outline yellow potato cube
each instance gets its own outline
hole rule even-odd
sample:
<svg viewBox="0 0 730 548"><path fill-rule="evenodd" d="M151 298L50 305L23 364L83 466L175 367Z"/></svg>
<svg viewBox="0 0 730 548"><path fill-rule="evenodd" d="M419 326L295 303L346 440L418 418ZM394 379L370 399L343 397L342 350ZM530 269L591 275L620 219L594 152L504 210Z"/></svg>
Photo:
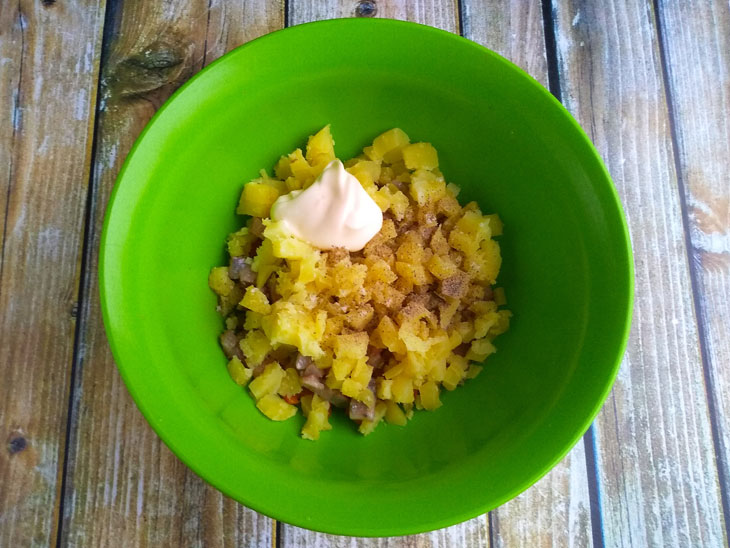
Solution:
<svg viewBox="0 0 730 548"><path fill-rule="evenodd" d="M271 350L271 343L265 334L259 330L254 330L248 332L244 338L238 343L243 352L249 367L256 367L261 363Z"/></svg>
<svg viewBox="0 0 730 548"><path fill-rule="evenodd" d="M420 264L413 264L400 261L396 261L395 266L395 270L398 275L402 277L408 282L414 285L423 285L431 283L433 279L430 273Z"/></svg>
<svg viewBox="0 0 730 548"><path fill-rule="evenodd" d="M215 267L211 269L208 280L209 286L214 292L222 297L228 296L235 287L235 283L230 278L228 274L228 267Z"/></svg>
<svg viewBox="0 0 730 548"><path fill-rule="evenodd" d="M271 310L271 306L265 294L259 289L253 286L248 286L243 298L239 304L244 307L254 312L264 315L269 314Z"/></svg>
<svg viewBox="0 0 730 548"><path fill-rule="evenodd" d="M250 382L248 386L249 390L257 401L266 395L271 394L276 394L279 390L282 381L285 375L285 373L278 363L272 362L267 365L262 373Z"/></svg>
<svg viewBox="0 0 730 548"><path fill-rule="evenodd" d="M486 357L497 351L492 343L487 338L482 338L473 341L469 350L466 355L466 359L479 362L485 361Z"/></svg>
<svg viewBox="0 0 730 548"><path fill-rule="evenodd" d="M274 172L277 178L283 181L285 181L292 176L289 157L285 156L281 156L274 168Z"/></svg>
<svg viewBox="0 0 730 548"><path fill-rule="evenodd" d="M494 289L493 294L494 302L499 306L503 306L507 304L507 301L505 291L503 287L499 287Z"/></svg>
<svg viewBox="0 0 730 548"><path fill-rule="evenodd" d="M306 149L306 159L311 166L325 166L335 159L334 144L335 144L330 131L330 125L328 124L314 135L309 137Z"/></svg>
<svg viewBox="0 0 730 548"><path fill-rule="evenodd" d="M468 369L466 374L466 378L471 379L476 378L483 369L483 367L475 364L471 364Z"/></svg>
<svg viewBox="0 0 730 548"><path fill-rule="evenodd" d="M300 393L303 390L300 382L300 378L296 370L292 368L285 369L285 375L279 387L278 394L282 396L293 396Z"/></svg>
<svg viewBox="0 0 730 548"><path fill-rule="evenodd" d="M405 145L409 144L410 140L407 134L399 128L394 128L385 132L374 139L371 152L378 157L383 158L394 151L400 151ZM388 163L393 163L392 161L388 161Z"/></svg>
<svg viewBox="0 0 730 548"><path fill-rule="evenodd" d="M341 392L346 396L353 398L357 398L357 397L364 388L361 384L355 381L350 378L344 380L341 388Z"/></svg>
<svg viewBox="0 0 730 548"><path fill-rule="evenodd" d="M422 142L418 142L403 147L402 153L404 162L407 168L411 170L423 169L428 170L432 170L438 167L438 157L436 149L430 143Z"/></svg>
<svg viewBox="0 0 730 548"><path fill-rule="evenodd" d="M328 401L323 400L315 394L311 400L310 409L307 415L307 420L304 425L301 432L303 439L318 440L320 436L320 432L333 429L329 422L329 413L330 405Z"/></svg>
<svg viewBox="0 0 730 548"><path fill-rule="evenodd" d="M279 396L275 394L267 394L257 401L256 406L265 416L274 421L281 421L289 419L296 414L297 408L293 405L287 403Z"/></svg>
<svg viewBox="0 0 730 548"><path fill-rule="evenodd" d="M411 180L410 193L412 198L422 207L430 203L436 203L446 195L446 185L443 179L438 177L431 172L419 169L411 175Z"/></svg>
<svg viewBox="0 0 730 548"><path fill-rule="evenodd" d="M413 380L403 373L393 379L392 389L393 401L400 403L411 403L414 401L413 384Z"/></svg>
<svg viewBox="0 0 730 548"><path fill-rule="evenodd" d="M386 409L385 418L388 423L393 424L400 426L403 426L407 424L407 419L405 414L398 404L394 402L390 401L386 403L387 407Z"/></svg>
<svg viewBox="0 0 730 548"><path fill-rule="evenodd" d="M405 353L406 349L404 343L399 339L398 328L394 322L387 316L383 316L376 329L382 342L392 353L401 354Z"/></svg>
<svg viewBox="0 0 730 548"><path fill-rule="evenodd" d="M301 149L297 149L288 155L289 164L292 175L297 181L300 188L307 188L314 180L318 174L318 171L312 167L304 157Z"/></svg>
<svg viewBox="0 0 730 548"><path fill-rule="evenodd" d="M367 333L363 332L358 332L339 335L335 338L334 348L335 354L338 358L350 358L354 360L358 360L366 356L369 337Z"/></svg>
<svg viewBox="0 0 730 548"><path fill-rule="evenodd" d="M282 194L273 186L256 182L250 182L244 185L244 186L236 213L259 217L268 217L271 206L278 198Z"/></svg>
<svg viewBox="0 0 730 548"><path fill-rule="evenodd" d="M503 233L503 222L497 214L485 215L484 218L488 220L491 236L501 236Z"/></svg>
<svg viewBox="0 0 730 548"><path fill-rule="evenodd" d="M234 356L228 363L227 368L229 374L236 384L244 386L248 383L252 376L252 370L245 367L239 358Z"/></svg>
<svg viewBox="0 0 730 548"><path fill-rule="evenodd" d="M344 381L347 376L352 372L358 361L348 357L335 357L332 363L331 372L338 381Z"/></svg>
<svg viewBox="0 0 730 548"><path fill-rule="evenodd" d="M459 270L455 263L446 255L441 255L435 254L427 261L427 268L437 279L442 280L455 275Z"/></svg>
<svg viewBox="0 0 730 548"><path fill-rule="evenodd" d="M377 426L382 420L385 414L387 409L387 405L383 402L378 402L375 407L374 415L374 419L370 420L366 419L362 421L358 430L361 434L366 435L370 434Z"/></svg>
<svg viewBox="0 0 730 548"><path fill-rule="evenodd" d="M439 397L439 389L437 384L432 381L426 381L420 388L420 398L422 407L427 410L434 410L441 406L442 404Z"/></svg>
<svg viewBox="0 0 730 548"><path fill-rule="evenodd" d="M231 257L242 256L248 256L250 252L255 236L249 232L248 227L243 227L236 232L229 234L227 241L227 248Z"/></svg>
<svg viewBox="0 0 730 548"><path fill-rule="evenodd" d="M307 418L311 410L312 403L314 395L310 393L306 393L300 398L300 402L302 413Z"/></svg>
<svg viewBox="0 0 730 548"><path fill-rule="evenodd" d="M362 386L367 386L370 381L373 372L373 368L367 364L365 359L362 359L356 363L356 364L350 375L350 378Z"/></svg>
<svg viewBox="0 0 730 548"><path fill-rule="evenodd" d="M388 400L392 398L392 380L379 378L376 384L376 393L378 398L384 400Z"/></svg>
<svg viewBox="0 0 730 548"><path fill-rule="evenodd" d="M381 170L380 163L378 162L367 160L358 160L355 164L347 168L347 171L358 179L358 180L364 188L372 187L379 178Z"/></svg>

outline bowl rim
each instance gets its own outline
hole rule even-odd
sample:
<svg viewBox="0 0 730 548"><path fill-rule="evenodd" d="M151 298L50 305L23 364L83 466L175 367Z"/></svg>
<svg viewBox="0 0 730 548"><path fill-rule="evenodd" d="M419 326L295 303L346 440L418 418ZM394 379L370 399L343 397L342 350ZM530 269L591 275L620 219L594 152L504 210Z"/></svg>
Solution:
<svg viewBox="0 0 730 548"><path fill-rule="evenodd" d="M234 48L192 76L169 97L147 123L133 144L117 176L105 210L99 249L98 278L102 318L108 342L115 362L126 387L145 419L168 448L187 466L205 481L227 496L254 510L279 521L304 528L330 534L369 537L398 536L426 532L454 525L474 518L502 505L535 484L563 459L578 442L591 425L612 389L628 343L634 304L634 259L626 216L614 183L598 151L583 129L567 109L539 82L524 70L499 54L460 35L420 23L384 18L337 18L305 23L272 31ZM164 113L172 102L198 80L253 44L277 39L281 33L308 32L313 27L340 26L338 25L391 26L396 30L403 27L417 27L422 32L459 42L463 47L475 48L517 74L525 83L535 89L565 116L572 128L581 137L607 184L611 205L618 212L622 249L626 254L625 280L627 289L624 303L626 315L613 363L607 376L605 385L591 410L576 428L575 433L554 458L538 469L526 480L517 485L494 503L483 504L469 512L454 513L443 519L431 522L428 526L407 524L401 526L381 528L376 533L366 525L346 530L320 523L312 524L295 515L283 515L274 507L269 507L241 494L233 492L217 481L211 470L195 462L188 452L177 443L175 433L167 429L163 422L155 417L149 405L141 398L126 368L118 358L120 352L115 333L111 328L113 314L108 290L114 278L107 268L107 262L114 251L113 246L108 246L110 218L126 171L149 131Z"/></svg>

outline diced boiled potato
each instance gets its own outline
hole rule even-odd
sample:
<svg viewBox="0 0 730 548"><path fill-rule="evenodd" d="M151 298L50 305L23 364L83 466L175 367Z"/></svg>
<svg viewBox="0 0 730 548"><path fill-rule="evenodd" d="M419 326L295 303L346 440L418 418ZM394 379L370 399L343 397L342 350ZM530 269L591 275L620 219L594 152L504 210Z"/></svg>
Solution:
<svg viewBox="0 0 730 548"><path fill-rule="evenodd" d="M307 415L307 420L301 431L303 439L315 440L319 439L321 431L331 430L332 427L329 422L329 417L330 403L322 399L315 394L311 400L310 409Z"/></svg>
<svg viewBox="0 0 730 548"><path fill-rule="evenodd" d="M271 205L277 200L280 195L279 190L273 186L262 183L254 182L249 182L244 186L236 213L265 218L269 216Z"/></svg>
<svg viewBox="0 0 730 548"><path fill-rule="evenodd" d="M432 381L426 381L420 388L420 398L423 408L427 410L432 410L436 409L442 405L439 396L439 389L437 384Z"/></svg>
<svg viewBox="0 0 730 548"><path fill-rule="evenodd" d="M295 368L289 368L285 370L285 375L278 390L279 395L286 397L287 396L293 396L300 393L303 390L300 382L300 378Z"/></svg>
<svg viewBox="0 0 730 548"><path fill-rule="evenodd" d="M505 291L503 287L499 287L494 289L493 293L494 301L498 306L502 306L507 304L507 301Z"/></svg>
<svg viewBox="0 0 730 548"><path fill-rule="evenodd" d="M327 125L314 135L309 137L306 149L306 158L309 164L313 166L325 166L335 159L334 144L335 144L330 131L330 125Z"/></svg>
<svg viewBox="0 0 730 548"><path fill-rule="evenodd" d="M248 383L252 375L252 370L245 367L238 357L234 356L228 363L227 367L229 374L236 384L244 386Z"/></svg>
<svg viewBox="0 0 730 548"><path fill-rule="evenodd" d="M438 157L436 149L429 143L421 142L409 144L402 149L403 160L407 168L411 170L423 169L428 170L432 170L438 167Z"/></svg>
<svg viewBox="0 0 730 548"><path fill-rule="evenodd" d="M431 283L432 277L426 268L421 264L413 264L400 261L395 262L395 270L398 275L402 277L408 282L414 285L423 285Z"/></svg>
<svg viewBox="0 0 730 548"><path fill-rule="evenodd" d="M249 383L248 388L256 400L258 400L269 394L276 394L279 390L282 381L285 375L284 371L277 362L272 362L267 365L261 374Z"/></svg>
<svg viewBox="0 0 730 548"><path fill-rule="evenodd" d="M228 253L233 257L248 256L255 237L254 235L250 233L248 227L243 227L236 232L229 234L227 242Z"/></svg>
<svg viewBox="0 0 730 548"><path fill-rule="evenodd" d="M289 177L292 177L292 175L289 158L286 156L281 156L274 168L274 172L277 178L285 182Z"/></svg>
<svg viewBox="0 0 730 548"><path fill-rule="evenodd" d="M446 195L446 185L443 178L438 177L431 172L419 169L411 177L410 193L412 198L421 206L431 203L436 203Z"/></svg>
<svg viewBox="0 0 730 548"><path fill-rule="evenodd" d="M497 214L492 214L490 215L486 215L485 217L489 222L490 231L492 236L501 236L503 233L503 223L500 218Z"/></svg>
<svg viewBox="0 0 730 548"><path fill-rule="evenodd" d="M364 332L358 332L339 335L335 338L334 348L335 355L340 358L350 358L354 360L364 358L367 352L368 341L369 339L368 334Z"/></svg>
<svg viewBox="0 0 730 548"><path fill-rule="evenodd" d="M357 383L362 386L367 386L370 381L372 375L373 369L371 366L367 365L366 361L363 359L358 361L355 367L350 374L350 378Z"/></svg>
<svg viewBox="0 0 730 548"><path fill-rule="evenodd" d="M454 276L459 270L455 263L446 255L441 255L435 254L427 261L427 268L435 277L441 280Z"/></svg>
<svg viewBox="0 0 730 548"><path fill-rule="evenodd" d="M372 147L372 152L376 157L383 158L394 151L400 151L405 145L409 144L410 140L407 134L399 128L394 128L385 132L374 139Z"/></svg>
<svg viewBox="0 0 730 548"><path fill-rule="evenodd" d="M255 367L262 363L264 359L271 350L271 345L269 340L263 332L259 330L254 330L248 332L244 338L240 341L239 345L246 358L247 364L251 367Z"/></svg>
<svg viewBox="0 0 730 548"><path fill-rule="evenodd" d="M354 368L357 362L356 360L349 357L335 357L332 364L331 371L335 378L339 381L344 381Z"/></svg>
<svg viewBox="0 0 730 548"><path fill-rule="evenodd" d="M488 339L484 338L482 339L478 339L473 341L469 350L466 355L467 359L479 362L483 361L488 356L496 351L496 349L492 343Z"/></svg>
<svg viewBox="0 0 730 548"><path fill-rule="evenodd" d="M279 396L275 394L268 394L262 397L257 402L256 406L262 413L270 419L276 421L281 421L289 419L296 414L298 408L286 402Z"/></svg>
<svg viewBox="0 0 730 548"><path fill-rule="evenodd" d="M375 407L374 416L373 420L366 419L362 421L358 430L361 434L366 435L370 434L377 426L381 421L385 415L387 409L387 405L383 402L378 402Z"/></svg>
<svg viewBox="0 0 730 548"><path fill-rule="evenodd" d="M377 397L383 400L388 400L392 398L392 380L383 378L380 378L376 384L376 391Z"/></svg>
<svg viewBox="0 0 730 548"><path fill-rule="evenodd" d="M289 165L292 175L296 180L299 188L307 188L315 179L319 171L312 167L304 157L301 149L296 149L295 151L288 155Z"/></svg>
<svg viewBox="0 0 730 548"><path fill-rule="evenodd" d="M259 289L253 286L248 286L243 298L240 303L240 305L254 312L264 315L269 314L271 309L271 306L265 294Z"/></svg>
<svg viewBox="0 0 730 548"><path fill-rule="evenodd" d="M394 353L405 353L405 345L400 339L398 333L398 328L394 322L387 316L383 316L376 329L379 335L381 340L388 350Z"/></svg>
<svg viewBox="0 0 730 548"><path fill-rule="evenodd" d="M389 400L386 404L387 406L385 416L386 421L391 424L394 424L399 426L403 426L407 424L407 419L405 414L398 404Z"/></svg>
<svg viewBox="0 0 730 548"><path fill-rule="evenodd" d="M480 374L483 369L483 367L472 363L469 367L466 374L466 378L471 379L475 378Z"/></svg>
<svg viewBox="0 0 730 548"><path fill-rule="evenodd" d="M313 398L315 396L311 393L306 393L300 398L300 402L302 413L307 418L311 410Z"/></svg>
<svg viewBox="0 0 730 548"><path fill-rule="evenodd" d="M380 177L381 167L379 162L367 160L359 160L352 166L347 168L347 171L358 179L358 180L364 188L368 188L374 186L376 181Z"/></svg>
<svg viewBox="0 0 730 548"><path fill-rule="evenodd" d="M400 403L410 403L414 401L413 384L413 380L406 375L402 374L393 379L392 389L393 397L393 401Z"/></svg>
<svg viewBox="0 0 730 548"><path fill-rule="evenodd" d="M211 269L208 281L210 287L214 292L222 297L228 296L235 287L235 283L230 278L228 274L228 267L215 267Z"/></svg>
<svg viewBox="0 0 730 548"><path fill-rule="evenodd" d="M369 408L373 408L376 403L376 396L371 390L367 389L363 389L355 399L365 404Z"/></svg>
<svg viewBox="0 0 730 548"><path fill-rule="evenodd" d="M357 398L357 397L363 389L364 387L363 385L350 378L346 378L343 382L341 389L341 391L345 396L353 398Z"/></svg>

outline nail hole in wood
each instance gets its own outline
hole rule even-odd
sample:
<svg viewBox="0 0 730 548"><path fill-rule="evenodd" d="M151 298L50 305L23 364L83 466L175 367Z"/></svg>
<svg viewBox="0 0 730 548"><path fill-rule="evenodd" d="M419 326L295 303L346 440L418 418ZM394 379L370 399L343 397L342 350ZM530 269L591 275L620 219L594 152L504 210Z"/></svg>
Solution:
<svg viewBox="0 0 730 548"><path fill-rule="evenodd" d="M14 454L18 453L22 451L27 448L27 443L26 439L22 436L17 436L17 435L10 438L8 442L8 450L10 454Z"/></svg>
<svg viewBox="0 0 730 548"><path fill-rule="evenodd" d="M375 1L371 0L360 0L357 4L355 10L355 15L358 17L374 17L377 13L377 5Z"/></svg>

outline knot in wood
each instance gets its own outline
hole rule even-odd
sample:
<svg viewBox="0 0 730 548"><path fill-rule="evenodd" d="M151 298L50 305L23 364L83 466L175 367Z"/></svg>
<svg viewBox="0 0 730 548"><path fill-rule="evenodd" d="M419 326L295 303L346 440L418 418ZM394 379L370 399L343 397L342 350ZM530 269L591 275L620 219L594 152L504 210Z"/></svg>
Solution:
<svg viewBox="0 0 730 548"><path fill-rule="evenodd" d="M355 10L355 15L358 17L374 17L377 13L377 3L373 0L360 0L357 4Z"/></svg>
<svg viewBox="0 0 730 548"><path fill-rule="evenodd" d="M27 445L27 440L22 435L14 434L9 438L8 443L8 450L11 455L18 453L26 449Z"/></svg>
<svg viewBox="0 0 730 548"><path fill-rule="evenodd" d="M115 66L109 79L111 84L111 92L125 96L145 94L176 82L185 66L187 48L182 44L157 41L145 47L140 51L124 59Z"/></svg>

